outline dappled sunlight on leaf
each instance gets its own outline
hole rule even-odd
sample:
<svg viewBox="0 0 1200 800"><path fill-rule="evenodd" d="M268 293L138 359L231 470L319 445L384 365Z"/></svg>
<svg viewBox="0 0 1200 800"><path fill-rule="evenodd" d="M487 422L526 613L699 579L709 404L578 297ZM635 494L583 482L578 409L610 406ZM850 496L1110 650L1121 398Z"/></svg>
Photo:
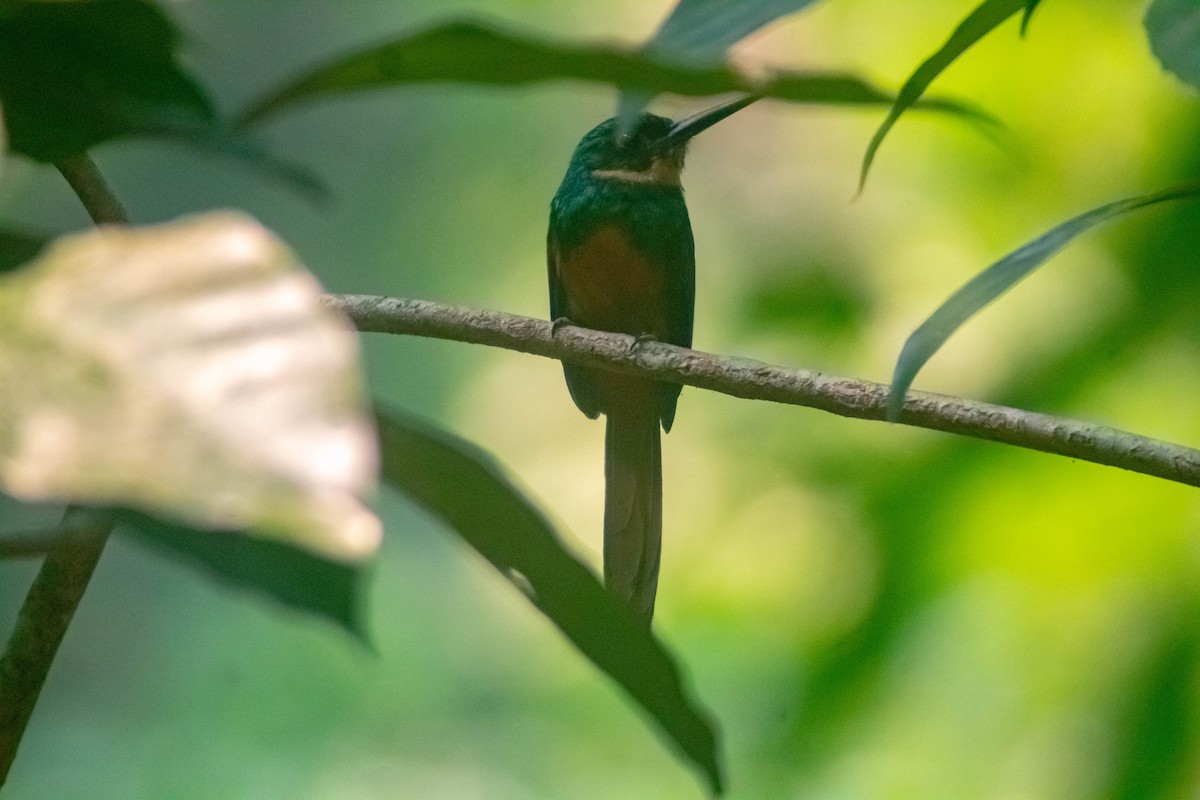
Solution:
<svg viewBox="0 0 1200 800"><path fill-rule="evenodd" d="M357 559L373 553L379 542L379 525L361 501L373 486L376 457L358 375L356 338L347 323L319 303L320 288L278 240L250 219L230 213L218 213L144 230L107 228L61 240L31 266L0 283L0 377L8 388L0 412L2 476L6 490L22 498L139 507L205 527L253 530L336 558Z"/></svg>

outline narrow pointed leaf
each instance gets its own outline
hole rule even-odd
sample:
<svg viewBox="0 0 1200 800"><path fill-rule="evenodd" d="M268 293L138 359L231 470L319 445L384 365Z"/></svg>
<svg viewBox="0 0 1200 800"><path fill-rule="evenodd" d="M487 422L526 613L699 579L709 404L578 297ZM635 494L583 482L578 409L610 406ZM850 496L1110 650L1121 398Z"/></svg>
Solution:
<svg viewBox="0 0 1200 800"><path fill-rule="evenodd" d="M240 115L241 126L256 123L300 103L319 97L386 87L439 82L493 85L518 85L555 80L575 80L605 83L652 94L667 92L688 96L704 96L741 91L801 103L866 105L889 105L895 98L855 76L831 73L781 73L765 78L747 76L726 64L684 65L618 47L561 43L517 34L475 22L447 23L358 51L323 66L266 94ZM943 101L926 103L927 108L969 114L961 105Z"/></svg>
<svg viewBox="0 0 1200 800"><path fill-rule="evenodd" d="M722 790L716 734L706 714L694 700L669 652L629 611L612 598L584 565L565 549L540 511L514 486L491 457L468 442L409 417L390 412L376 417L380 434L383 480L439 517L529 598L591 662L617 682L657 723L661 731L702 775L714 793Z"/></svg>
<svg viewBox="0 0 1200 800"><path fill-rule="evenodd" d="M320 303L320 288L277 239L248 217L218 213L146 229L103 228L59 240L28 268L0 278L0 448L0 488L21 499L141 508L195 527L251 531L334 558L357 561L373 553L379 540L379 524L361 500L373 487L376 456L358 371L356 337L347 322Z"/></svg>
<svg viewBox="0 0 1200 800"><path fill-rule="evenodd" d="M1022 17L1020 29L1020 34L1022 37L1026 36L1033 15L1040 3L1040 0L1028 0Z"/></svg>
<svg viewBox="0 0 1200 800"><path fill-rule="evenodd" d="M1194 87L1200 87L1200 5L1194 0L1154 0L1147 11L1144 23L1152 51L1163 67Z"/></svg>
<svg viewBox="0 0 1200 800"><path fill-rule="evenodd" d="M993 264L962 287L935 311L907 340L897 361L889 397L888 418L895 422L902 409L905 395L919 370L962 324L1057 253L1079 235L1112 218L1154 204L1200 196L1200 184L1189 184L1155 193L1112 202L1070 219Z"/></svg>
<svg viewBox="0 0 1200 800"><path fill-rule="evenodd" d="M968 49L1015 13L1028 7L1029 0L987 0L978 7L960 24L942 47L919 66L904 84L881 126L875 133L866 150L860 174L859 192L864 188L868 173L881 143L900 116L917 102L934 79Z"/></svg>

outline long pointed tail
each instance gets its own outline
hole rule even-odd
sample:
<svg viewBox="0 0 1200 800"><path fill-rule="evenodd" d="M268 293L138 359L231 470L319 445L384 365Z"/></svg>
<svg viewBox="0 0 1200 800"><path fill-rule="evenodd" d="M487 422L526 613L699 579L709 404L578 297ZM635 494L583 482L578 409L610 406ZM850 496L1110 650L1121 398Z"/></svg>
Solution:
<svg viewBox="0 0 1200 800"><path fill-rule="evenodd" d="M655 410L644 408L612 410L607 415L605 459L604 569L606 586L649 624L653 612L658 580L661 544L662 511L661 456L659 420Z"/></svg>

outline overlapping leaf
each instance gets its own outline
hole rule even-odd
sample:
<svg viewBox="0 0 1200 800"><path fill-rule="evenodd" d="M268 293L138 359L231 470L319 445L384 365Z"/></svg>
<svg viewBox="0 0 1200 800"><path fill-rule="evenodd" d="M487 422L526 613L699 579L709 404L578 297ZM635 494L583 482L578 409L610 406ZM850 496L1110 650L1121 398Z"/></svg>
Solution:
<svg viewBox="0 0 1200 800"><path fill-rule="evenodd" d="M652 94L668 92L692 97L734 92L746 92L797 102L826 104L879 105L892 103L893 97L854 76L831 73L782 73L766 78L750 77L722 63L684 65L649 54L608 46L585 46L547 41L474 22L454 22L402 37L349 54L267 93L240 116L243 124L255 123L302 102L329 95L400 85L439 82L511 85L566 79L607 83ZM963 110L952 103L932 102L925 105L942 110Z"/></svg>
<svg viewBox="0 0 1200 800"><path fill-rule="evenodd" d="M610 596L586 567L566 551L541 513L514 487L491 457L470 443L408 417L391 413L379 415L383 480L439 517L528 597L588 659L617 682L655 721L684 756L702 773L714 793L721 792L718 743L712 725L686 688L678 668L667 651L634 615Z"/></svg>

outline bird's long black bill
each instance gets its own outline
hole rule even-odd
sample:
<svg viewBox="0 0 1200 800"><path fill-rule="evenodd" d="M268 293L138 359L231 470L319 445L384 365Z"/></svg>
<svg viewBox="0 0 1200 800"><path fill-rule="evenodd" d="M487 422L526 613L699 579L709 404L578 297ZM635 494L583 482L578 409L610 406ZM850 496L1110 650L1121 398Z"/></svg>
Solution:
<svg viewBox="0 0 1200 800"><path fill-rule="evenodd" d="M719 122L759 100L761 96L749 95L716 106L675 122L659 145L660 149L668 149L682 143Z"/></svg>

